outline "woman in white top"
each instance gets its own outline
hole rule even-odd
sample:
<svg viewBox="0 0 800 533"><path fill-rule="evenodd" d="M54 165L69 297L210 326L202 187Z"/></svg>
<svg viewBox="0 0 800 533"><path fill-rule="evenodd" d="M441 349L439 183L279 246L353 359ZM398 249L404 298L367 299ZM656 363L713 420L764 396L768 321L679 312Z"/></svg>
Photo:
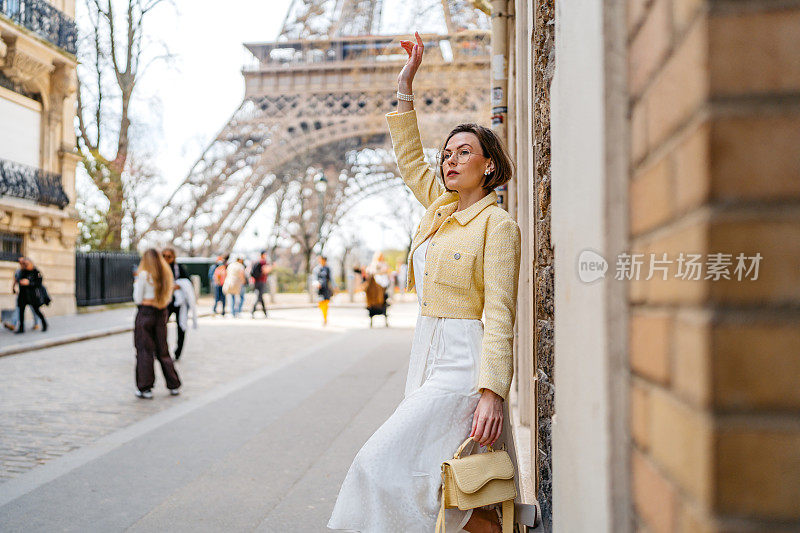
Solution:
<svg viewBox="0 0 800 533"><path fill-rule="evenodd" d="M154 366L154 357L159 360L166 383L171 395L178 395L181 382L168 351L167 340L167 307L172 297L174 278L171 270L159 252L152 248L145 251L138 267L133 289L133 298L138 307L135 321L134 340L136 351L136 397L150 400L155 379Z"/></svg>

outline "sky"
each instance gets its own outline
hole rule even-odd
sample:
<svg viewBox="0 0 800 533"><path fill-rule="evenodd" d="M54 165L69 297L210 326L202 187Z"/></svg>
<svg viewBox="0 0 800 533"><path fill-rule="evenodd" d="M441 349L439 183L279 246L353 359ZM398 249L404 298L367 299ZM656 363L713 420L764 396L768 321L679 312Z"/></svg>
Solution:
<svg viewBox="0 0 800 533"><path fill-rule="evenodd" d="M174 57L170 62L157 62L148 67L141 80L134 105L146 132L146 149L164 180L164 185L152 192L155 199L169 195L183 180L204 149L223 127L242 101L244 89L241 67L253 59L241 43L275 40L280 30L291 0L174 0L172 5L166 4L159 6L146 21L145 32L154 43L153 50L159 51L163 44ZM363 242L372 249L403 248L402 231L394 231L381 199L373 199L358 206L350 217L359 225ZM240 238L237 248L244 250L259 247L253 235L253 228L264 227L259 233L268 234L270 224L268 212L261 212L252 218L248 231ZM388 7L385 13L383 26L396 24L401 16L396 7ZM78 184L86 190L92 187L85 176ZM335 252L337 242L334 238L330 244L335 250L326 249L327 253ZM364 224L357 221L378 220L382 223ZM422 0L406 0L416 4Z"/></svg>

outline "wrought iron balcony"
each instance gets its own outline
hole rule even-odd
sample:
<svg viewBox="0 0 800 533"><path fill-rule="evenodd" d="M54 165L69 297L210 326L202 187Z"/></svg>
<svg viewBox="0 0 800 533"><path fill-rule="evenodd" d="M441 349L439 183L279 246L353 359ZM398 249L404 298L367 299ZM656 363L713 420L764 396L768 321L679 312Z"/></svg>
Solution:
<svg viewBox="0 0 800 533"><path fill-rule="evenodd" d="M26 199L49 205L55 205L62 208L70 202L62 186L61 175L47 172L37 168L6 160L0 158L0 197L8 196Z"/></svg>
<svg viewBox="0 0 800 533"><path fill-rule="evenodd" d="M0 0L0 13L44 39L74 55L77 53L77 26L73 20L44 0Z"/></svg>

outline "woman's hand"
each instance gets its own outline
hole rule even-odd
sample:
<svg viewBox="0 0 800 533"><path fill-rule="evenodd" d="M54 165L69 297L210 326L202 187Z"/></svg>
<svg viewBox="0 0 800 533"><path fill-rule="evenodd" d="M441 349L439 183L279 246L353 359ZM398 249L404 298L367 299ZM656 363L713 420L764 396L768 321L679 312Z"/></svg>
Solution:
<svg viewBox="0 0 800 533"><path fill-rule="evenodd" d="M470 436L482 446L490 445L494 443L501 434L503 425L503 398L489 389L484 389L474 414L472 428Z"/></svg>
<svg viewBox="0 0 800 533"><path fill-rule="evenodd" d="M405 94L410 94L412 91L412 84L416 73L422 61L424 46L418 32L415 32L416 43L409 41L400 41L400 44L409 56L407 62L398 76L398 89Z"/></svg>

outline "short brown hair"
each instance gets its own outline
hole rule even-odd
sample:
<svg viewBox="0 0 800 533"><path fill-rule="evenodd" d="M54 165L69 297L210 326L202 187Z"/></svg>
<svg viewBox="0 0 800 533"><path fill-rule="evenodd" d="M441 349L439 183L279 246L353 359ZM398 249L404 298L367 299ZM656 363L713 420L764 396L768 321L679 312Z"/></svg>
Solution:
<svg viewBox="0 0 800 533"><path fill-rule="evenodd" d="M494 170L484 178L483 189L490 192L496 188L506 184L512 179L514 168L505 146L502 141L493 130L474 123L465 123L457 126L450 132L442 144L437 156L437 176L444 182L441 156L449 141L454 135L464 132L472 133L477 137L484 156L492 160L494 164Z"/></svg>

